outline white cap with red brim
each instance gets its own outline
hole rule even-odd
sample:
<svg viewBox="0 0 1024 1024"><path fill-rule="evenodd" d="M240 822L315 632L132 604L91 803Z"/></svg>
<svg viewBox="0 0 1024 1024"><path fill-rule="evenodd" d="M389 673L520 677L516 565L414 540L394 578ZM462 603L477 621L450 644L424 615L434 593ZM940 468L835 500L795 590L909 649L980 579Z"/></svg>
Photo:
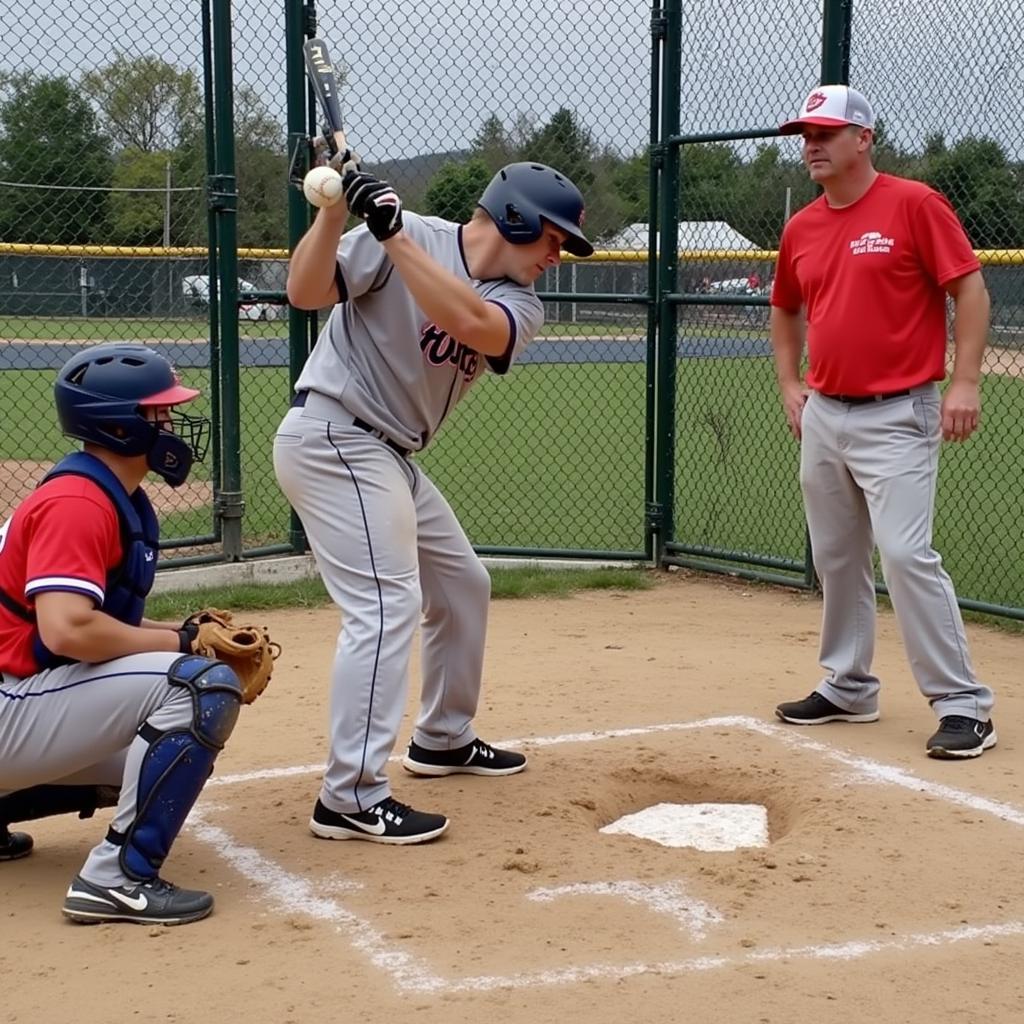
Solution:
<svg viewBox="0 0 1024 1024"><path fill-rule="evenodd" d="M831 127L854 125L870 129L874 128L875 114L866 97L855 89L845 85L826 85L818 87L808 95L797 117L782 124L779 130L782 135L800 134L807 125Z"/></svg>

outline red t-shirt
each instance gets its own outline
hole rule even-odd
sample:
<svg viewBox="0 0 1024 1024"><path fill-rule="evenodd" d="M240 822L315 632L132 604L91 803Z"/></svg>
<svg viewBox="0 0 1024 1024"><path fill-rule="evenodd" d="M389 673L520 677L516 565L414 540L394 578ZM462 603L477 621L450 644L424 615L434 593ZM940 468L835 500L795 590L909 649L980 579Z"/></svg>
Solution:
<svg viewBox="0 0 1024 1024"><path fill-rule="evenodd" d="M849 206L833 210L822 196L794 215L784 228L771 300L772 305L793 312L804 306L807 323L808 386L827 394L867 395L901 390L944 378L947 329L945 283L979 269L980 264L952 207L942 195L920 182L880 173L864 196Z"/></svg>
<svg viewBox="0 0 1024 1024"><path fill-rule="evenodd" d="M107 573L119 564L123 553L117 512L111 500L97 484L86 478L71 475L54 478L33 491L17 508L9 520L0 527L0 589L6 599L31 609L38 593L55 590L82 593L99 605L104 601ZM37 670L30 651L34 625L0 603L0 670L21 678Z"/></svg>

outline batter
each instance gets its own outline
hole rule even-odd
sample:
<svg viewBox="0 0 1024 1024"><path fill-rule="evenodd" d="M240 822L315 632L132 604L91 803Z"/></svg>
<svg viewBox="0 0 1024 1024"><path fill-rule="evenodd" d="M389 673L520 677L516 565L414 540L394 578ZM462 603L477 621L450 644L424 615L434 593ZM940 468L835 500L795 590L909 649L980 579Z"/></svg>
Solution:
<svg viewBox="0 0 1024 1024"><path fill-rule="evenodd" d="M361 172L345 176L345 202L322 210L292 256L288 281L289 300L301 308L334 307L297 383L295 399L275 438L274 463L278 481L301 520L326 588L342 614L342 626L331 674L329 745L325 775L309 826L317 837L405 844L435 839L449 826L445 815L414 810L392 797L386 765L397 738L406 699L412 636L422 619L422 685L420 711L403 766L413 774L503 776L525 769L526 756L482 742L472 727L480 693L491 581L447 501L411 456L427 446L455 405L487 369L503 376L543 323L543 309L532 284L549 267L558 266L562 247L582 257L594 251L582 232L584 200L570 179L544 164L518 163L503 168L486 188L473 219L464 225L408 213L391 186ZM349 209L366 224L342 234Z"/></svg>

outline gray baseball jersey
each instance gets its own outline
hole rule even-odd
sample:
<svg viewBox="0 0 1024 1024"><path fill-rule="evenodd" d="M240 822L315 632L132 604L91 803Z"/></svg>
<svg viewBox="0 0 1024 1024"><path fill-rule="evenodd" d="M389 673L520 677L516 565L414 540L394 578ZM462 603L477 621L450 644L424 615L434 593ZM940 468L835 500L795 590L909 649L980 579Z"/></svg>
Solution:
<svg viewBox="0 0 1024 1024"><path fill-rule="evenodd" d="M448 414L486 367L480 355L425 318L381 246L363 225L343 235L337 258L345 294L333 310L298 381L296 390L316 390L335 398L352 413L411 450L423 449ZM504 373L522 347L533 338L543 322L543 308L532 286L522 286L508 279L477 281L470 276L462 245L462 226L442 219L404 213L405 232L441 266L469 284L486 300L503 308L509 320L510 346L504 358L487 360L493 370Z"/></svg>
<svg viewBox="0 0 1024 1024"><path fill-rule="evenodd" d="M455 749L477 739L472 725L481 689L490 579L447 501L418 464L394 449L422 450L460 398L488 367L502 374L542 324L543 308L533 289L505 279L482 281L469 277L459 224L405 213L405 230L436 262L506 311L510 343L503 357L486 359L433 323L421 311L379 242L362 226L343 236L338 257L344 296L332 312L297 383L300 404L288 410L274 441L276 478L302 522L327 591L342 611L342 628L331 672L330 745L320 799L329 810L344 814L368 810L391 793L386 764L396 742L406 701L412 640L418 625L422 636L422 693L414 740L430 749Z"/></svg>

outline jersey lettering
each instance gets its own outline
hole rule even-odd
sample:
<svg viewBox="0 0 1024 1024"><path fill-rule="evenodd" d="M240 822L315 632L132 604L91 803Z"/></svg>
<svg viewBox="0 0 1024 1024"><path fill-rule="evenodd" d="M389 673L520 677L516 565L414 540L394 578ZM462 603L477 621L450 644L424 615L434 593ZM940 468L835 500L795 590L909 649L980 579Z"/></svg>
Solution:
<svg viewBox="0 0 1024 1024"><path fill-rule="evenodd" d="M423 329L420 340L420 347L428 363L433 366L443 366L447 364L457 367L467 380L471 380L475 377L479 362L479 354L434 324L427 324Z"/></svg>
<svg viewBox="0 0 1024 1024"><path fill-rule="evenodd" d="M13 517L9 517L0 528L0 552L2 552L5 545L10 524Z"/></svg>

